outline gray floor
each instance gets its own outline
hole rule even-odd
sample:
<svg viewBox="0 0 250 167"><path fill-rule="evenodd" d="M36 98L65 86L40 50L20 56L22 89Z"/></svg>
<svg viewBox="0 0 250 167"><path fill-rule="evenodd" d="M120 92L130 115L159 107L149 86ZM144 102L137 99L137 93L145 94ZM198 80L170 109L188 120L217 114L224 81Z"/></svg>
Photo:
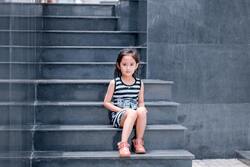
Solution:
<svg viewBox="0 0 250 167"><path fill-rule="evenodd" d="M236 159L204 159L202 160L193 160L193 164L192 167L250 167L246 165L240 161Z"/></svg>

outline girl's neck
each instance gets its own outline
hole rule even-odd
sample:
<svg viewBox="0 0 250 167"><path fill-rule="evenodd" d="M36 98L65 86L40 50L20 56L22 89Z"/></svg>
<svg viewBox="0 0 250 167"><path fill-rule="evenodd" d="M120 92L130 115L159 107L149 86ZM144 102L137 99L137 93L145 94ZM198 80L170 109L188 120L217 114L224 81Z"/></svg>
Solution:
<svg viewBox="0 0 250 167"><path fill-rule="evenodd" d="M124 84L129 85L130 85L134 84L135 80L136 79L132 76L121 76L121 78L124 83Z"/></svg>

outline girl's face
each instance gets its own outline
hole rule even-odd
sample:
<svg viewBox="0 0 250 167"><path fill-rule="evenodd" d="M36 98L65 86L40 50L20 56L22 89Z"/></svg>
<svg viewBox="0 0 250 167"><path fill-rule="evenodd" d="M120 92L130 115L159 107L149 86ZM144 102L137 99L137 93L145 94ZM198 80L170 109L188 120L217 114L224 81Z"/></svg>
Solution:
<svg viewBox="0 0 250 167"><path fill-rule="evenodd" d="M118 68L121 70L122 76L131 77L134 73L138 67L138 62L137 64L133 57L129 54L130 55L123 56L122 60L121 61L119 65L118 63Z"/></svg>

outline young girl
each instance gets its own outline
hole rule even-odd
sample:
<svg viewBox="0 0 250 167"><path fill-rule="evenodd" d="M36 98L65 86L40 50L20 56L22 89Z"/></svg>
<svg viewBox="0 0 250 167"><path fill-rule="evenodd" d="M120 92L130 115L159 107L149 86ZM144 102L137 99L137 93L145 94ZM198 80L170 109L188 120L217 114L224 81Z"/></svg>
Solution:
<svg viewBox="0 0 250 167"><path fill-rule="evenodd" d="M128 141L130 135L132 130L134 126L136 130L136 135L132 142L134 149L135 153L142 154L146 153L144 146L144 142L143 138L146 125L147 111L144 105L144 86L141 80L135 77L135 75L139 65L139 56L136 50L132 49L122 49L119 54L116 63L115 76L116 78L110 81L106 95L104 101L104 105L111 113L111 122L115 128L122 128L122 132L121 141L117 144L118 146L120 157L130 157L130 153Z"/></svg>

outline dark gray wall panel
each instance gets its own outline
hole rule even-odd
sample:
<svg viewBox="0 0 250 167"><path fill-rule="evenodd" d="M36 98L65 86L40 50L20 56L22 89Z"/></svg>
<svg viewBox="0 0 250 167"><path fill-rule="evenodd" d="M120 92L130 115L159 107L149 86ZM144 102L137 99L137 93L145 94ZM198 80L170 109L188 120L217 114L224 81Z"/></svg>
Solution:
<svg viewBox="0 0 250 167"><path fill-rule="evenodd" d="M250 130L250 124L249 120L250 116L249 107L250 109L250 103L246 103L244 104L184 104L178 107L178 112L179 116L178 119L182 124L188 128L186 135L186 148L190 151L195 154L196 158L227 158L235 156L235 150L250 150Z"/></svg>
<svg viewBox="0 0 250 167"><path fill-rule="evenodd" d="M179 45L159 43L149 43L149 63L148 65L150 70L148 75L152 78L158 78L172 80L176 83L173 86L174 93L173 94L174 99L179 102L186 103L192 102L193 103L242 103L249 102L250 96L250 71L249 67L250 61L250 49L249 45L200 45L196 44L190 45Z"/></svg>
<svg viewBox="0 0 250 167"><path fill-rule="evenodd" d="M180 0L176 1L170 0L148 0L148 33L150 42L179 43L205 43L228 44L230 43L245 44L249 43L250 39L249 32L249 12L250 2L246 0L234 0L230 1L224 0Z"/></svg>
<svg viewBox="0 0 250 167"><path fill-rule="evenodd" d="M148 77L174 81L173 90L173 99L178 102L183 103L178 109L180 115L178 120L184 125L188 127L186 145L187 149L194 153L199 158L218 158L233 157L234 150L239 149L250 149L250 144L249 142L250 126L246 121L250 118L249 114L250 86L250 70L249 66L250 60L250 32L249 28L250 22L250 2L247 0L180 0L176 1L170 0L148 0L148 15L147 19L148 31Z"/></svg>

